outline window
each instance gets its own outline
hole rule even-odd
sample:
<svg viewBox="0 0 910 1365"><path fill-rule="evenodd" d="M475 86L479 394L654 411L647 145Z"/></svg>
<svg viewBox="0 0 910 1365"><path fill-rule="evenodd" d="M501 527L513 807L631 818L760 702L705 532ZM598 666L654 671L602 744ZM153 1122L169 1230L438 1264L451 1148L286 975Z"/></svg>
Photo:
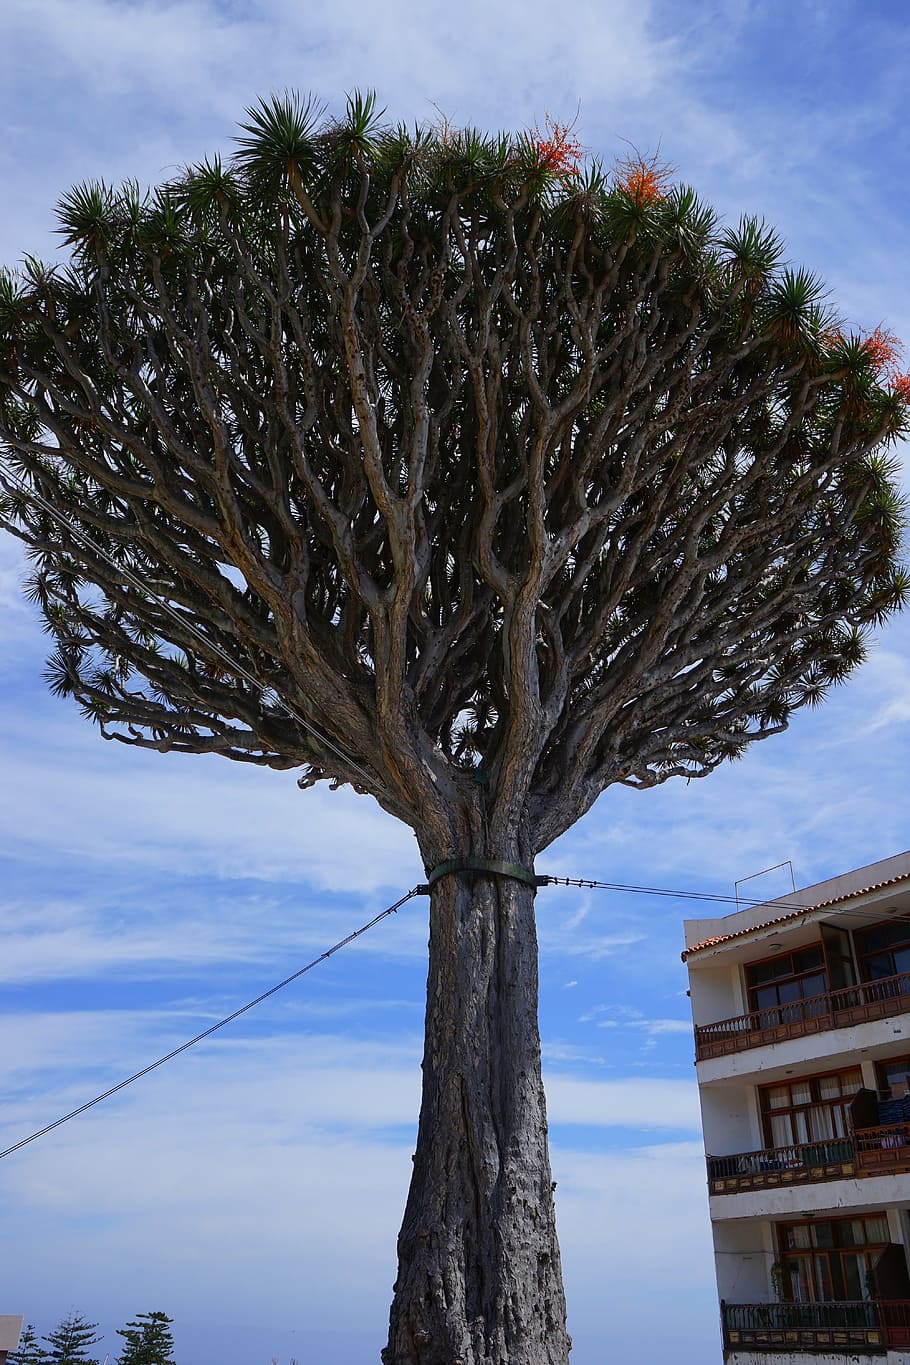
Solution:
<svg viewBox="0 0 910 1365"><path fill-rule="evenodd" d="M879 980L910 972L910 920L902 917L896 917L854 934L862 980L870 981Z"/></svg>
<svg viewBox="0 0 910 1365"><path fill-rule="evenodd" d="M907 1093L904 1087L910 1088L910 1055L894 1058L890 1058L877 1064L876 1069L877 1084L880 1094L886 1097L892 1096L901 1092Z"/></svg>
<svg viewBox="0 0 910 1365"><path fill-rule="evenodd" d="M761 1027L803 1018L806 1012L827 1013L827 1005L820 1002L809 1006L802 1006L802 1001L823 995L829 990L822 946L818 944L761 962L748 965L745 969L750 1011L767 1013L768 1018L761 1021Z"/></svg>
<svg viewBox="0 0 910 1365"><path fill-rule="evenodd" d="M849 1132L848 1111L853 1097L863 1086L861 1069L857 1067L844 1071L758 1088L765 1142L769 1147L781 1147L846 1138Z"/></svg>
<svg viewBox="0 0 910 1365"><path fill-rule="evenodd" d="M777 1225L778 1246L785 1269L784 1295L796 1302L855 1301L874 1297L872 1271L890 1241L887 1219L884 1215L877 1215Z"/></svg>

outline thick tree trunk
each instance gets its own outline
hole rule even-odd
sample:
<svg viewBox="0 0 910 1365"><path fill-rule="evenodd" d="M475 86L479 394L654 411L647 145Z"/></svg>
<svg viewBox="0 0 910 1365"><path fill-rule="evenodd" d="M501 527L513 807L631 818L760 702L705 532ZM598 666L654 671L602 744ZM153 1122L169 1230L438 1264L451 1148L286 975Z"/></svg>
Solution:
<svg viewBox="0 0 910 1365"><path fill-rule="evenodd" d="M567 1365L570 1347L556 1231L540 1058L534 889L513 879L470 873L444 875L431 889L428 995L422 1101L412 1181L398 1245L399 1266L384 1365Z"/></svg>

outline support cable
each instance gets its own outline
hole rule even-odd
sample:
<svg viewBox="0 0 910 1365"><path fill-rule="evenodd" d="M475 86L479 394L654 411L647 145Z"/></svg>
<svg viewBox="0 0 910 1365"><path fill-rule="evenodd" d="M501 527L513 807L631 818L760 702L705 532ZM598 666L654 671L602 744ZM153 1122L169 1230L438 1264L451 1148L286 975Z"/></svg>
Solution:
<svg viewBox="0 0 910 1365"><path fill-rule="evenodd" d="M808 913L821 908L816 904L799 903L782 899L769 901L752 899L705 892L604 882L596 880L562 877L545 874L537 878L538 885L560 885L585 889L600 889L620 893L666 897L692 901L734 905L743 910L765 905L776 910L796 913L802 911ZM877 913L858 909L849 913L859 916Z"/></svg>
<svg viewBox="0 0 910 1365"><path fill-rule="evenodd" d="M5 1158L110 1097L191 1048L298 979L367 932L415 897L430 894L430 884L422 883L415 886L398 900L301 968L194 1037L80 1106L0 1152L0 1159ZM537 887L553 885L708 902L735 904L735 898L719 894L604 882L593 879L573 878L544 874L533 877ZM472 859L441 865L434 870L434 881L452 871L470 871L515 877L516 869L521 875L516 880L530 880L530 870ZM781 910L810 912L821 907L780 901L772 903ZM871 916L877 912L858 910L850 912L861 917ZM755 901L750 905L757 906L767 902ZM900 919L910 918L901 914Z"/></svg>
<svg viewBox="0 0 910 1365"><path fill-rule="evenodd" d="M110 1097L205 1039L301 977L391 915L412 898L427 893L427 885L421 884L412 889L365 924L348 935L294 973L197 1035L102 1093L4 1150L0 1152L0 1160L10 1155Z"/></svg>

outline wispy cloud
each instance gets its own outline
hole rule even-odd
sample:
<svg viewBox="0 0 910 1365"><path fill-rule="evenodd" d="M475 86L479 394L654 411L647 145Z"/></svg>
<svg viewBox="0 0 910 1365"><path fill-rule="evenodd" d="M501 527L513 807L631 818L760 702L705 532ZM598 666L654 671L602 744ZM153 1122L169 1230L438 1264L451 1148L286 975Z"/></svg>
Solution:
<svg viewBox="0 0 910 1365"><path fill-rule="evenodd" d="M294 881L328 890L372 892L381 887L407 889L423 876L412 834L402 825L383 813L371 800L322 788L304 795L297 791L293 774L246 769L242 785L227 779L225 760L196 757L183 763L105 743L69 710L49 702L28 713L9 697L0 702L0 714L7 727L5 779L0 795L0 836L5 847L46 864L51 849L56 859L92 859L109 866L134 866L214 878ZM33 739L38 725L43 738L39 749Z"/></svg>
<svg viewBox="0 0 910 1365"><path fill-rule="evenodd" d="M652 1038L669 1034L689 1035L692 1031L692 1020L676 1018L648 1018L639 1010L633 1007L618 1005L599 1005L580 1016L579 1023L595 1023L598 1028L609 1029L628 1029L638 1031Z"/></svg>
<svg viewBox="0 0 910 1365"><path fill-rule="evenodd" d="M553 1124L632 1128L641 1130L662 1129L699 1131L697 1093L693 1084L686 1081L653 1079L589 1080L558 1075L547 1079L548 1114Z"/></svg>
<svg viewBox="0 0 910 1365"><path fill-rule="evenodd" d="M605 112L625 135L634 135L633 115L667 99L667 89L680 90L687 49L651 24L651 2L571 0L568 8L537 7L529 24L525 5L509 0L492 8L476 0L417 24L407 0L388 0L381 24L365 22L361 0L341 0L337 5L302 8L293 0L264 0L254 8L218 4L211 0L141 0L126 7L111 0L11 0L5 9L6 61L0 60L18 156L0 155L0 170L25 191L15 220L0 225L0 258L15 259L23 249L41 250L48 209L68 180L99 174L161 179L180 163L225 146L244 107L258 94L290 86L314 91L339 107L345 91L375 86L391 117L414 121L434 120L440 109L457 121L527 126L548 111L572 118L577 106ZM37 127L54 122L55 138L42 162L27 154L38 147ZM27 96L39 81L45 96L38 120ZM17 236L23 226L30 229L31 242Z"/></svg>
<svg viewBox="0 0 910 1365"><path fill-rule="evenodd" d="M165 1099L169 1112L188 1088L203 1086L209 1109L228 1114L240 1102L301 1129L333 1127L370 1129L415 1124L419 1100L420 1018L410 1035L392 1034L377 1040L351 1033L328 1033L309 1028L301 1037L269 1027L265 1036L218 1035L139 1084L92 1121L116 1126L124 1115L156 1114ZM19 1091L14 1122L42 1126L51 1108L69 1108L69 1101L114 1071L127 1072L188 1035L188 1011L171 1008L159 1011L74 1011L12 1012L0 1017L0 1055L7 1059L0 1074ZM561 1071L547 1074L548 1111L553 1124L652 1129L697 1129L696 1090L687 1080L587 1079ZM21 1077L42 1073L41 1098L21 1093ZM8 1126L13 1116L7 1107L1 1121Z"/></svg>
<svg viewBox="0 0 910 1365"><path fill-rule="evenodd" d="M116 883L117 897L103 888L67 902L37 902L23 913L21 902L0 902L0 982L12 985L68 979L153 980L167 974L185 974L216 965L255 966L278 974L303 966L310 956L325 950L363 923L374 908L354 897L332 907L312 891L280 899L237 890L233 896L185 885L171 903L157 904L158 888L124 896L122 883ZM347 961L365 954L420 961L426 957L426 902L414 902L407 913L386 921L346 949Z"/></svg>

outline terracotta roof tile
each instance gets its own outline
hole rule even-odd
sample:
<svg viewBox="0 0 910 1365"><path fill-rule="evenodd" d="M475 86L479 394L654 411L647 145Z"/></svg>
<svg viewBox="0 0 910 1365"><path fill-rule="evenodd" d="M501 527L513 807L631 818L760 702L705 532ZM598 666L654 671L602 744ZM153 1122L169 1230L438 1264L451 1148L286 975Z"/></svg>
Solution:
<svg viewBox="0 0 910 1365"><path fill-rule="evenodd" d="M697 952L791 921L807 914L816 912L889 887L910 880L910 873L904 873L884 881L867 886L846 894L797 909L787 914L770 919L758 924L723 935L712 936L693 945L682 952L681 957L683 962Z"/></svg>

